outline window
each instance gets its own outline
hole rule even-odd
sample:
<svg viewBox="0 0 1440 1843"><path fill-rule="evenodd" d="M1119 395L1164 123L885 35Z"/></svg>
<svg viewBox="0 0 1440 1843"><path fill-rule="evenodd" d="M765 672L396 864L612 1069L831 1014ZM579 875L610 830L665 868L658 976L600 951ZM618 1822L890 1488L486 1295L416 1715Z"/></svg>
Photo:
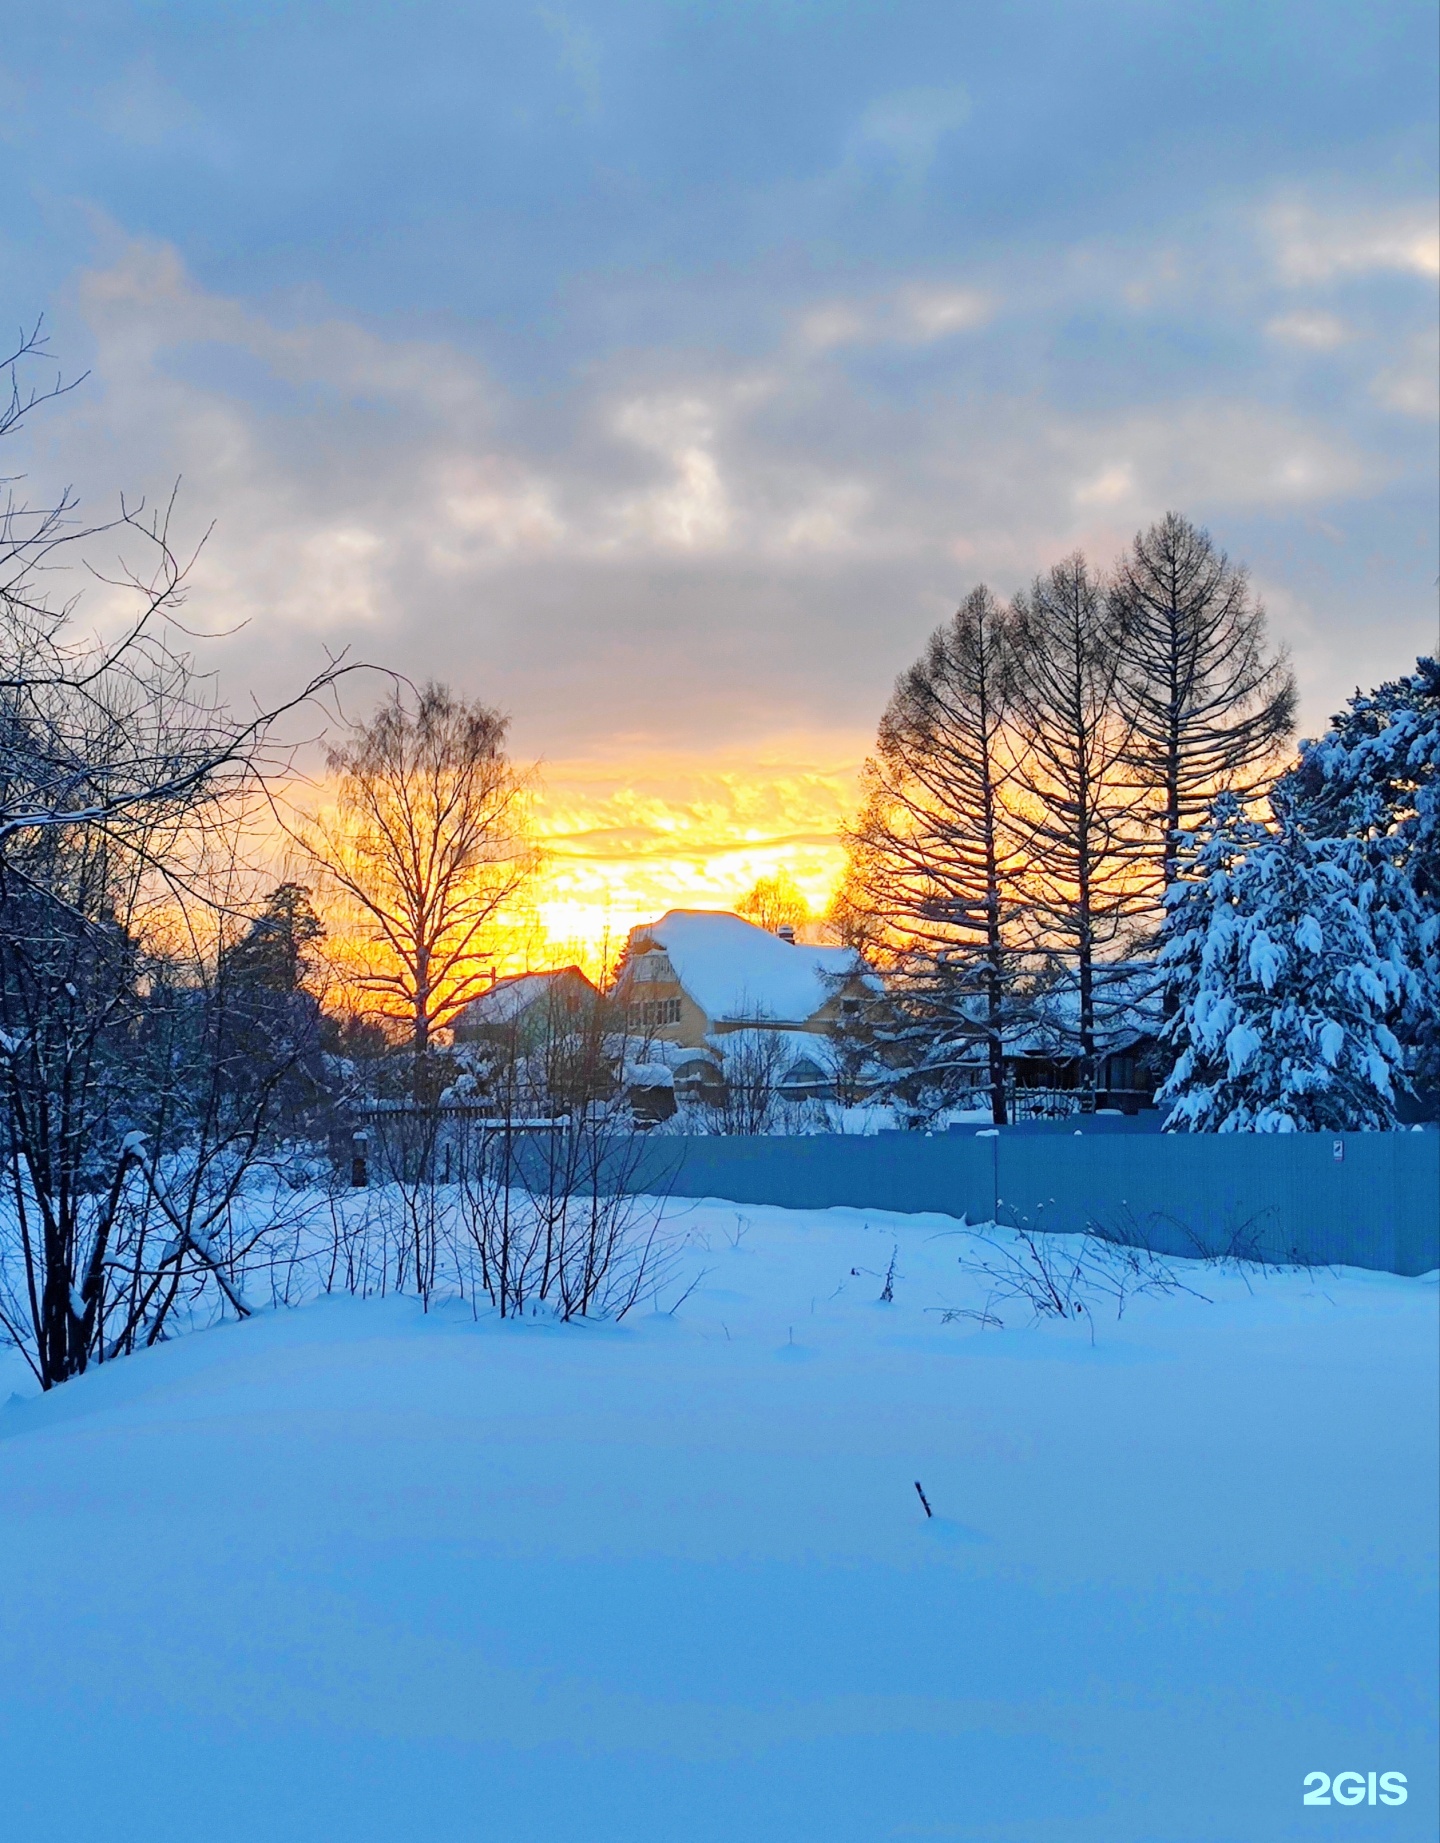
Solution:
<svg viewBox="0 0 1440 1843"><path fill-rule="evenodd" d="M651 1029L678 1024L681 1019L681 1000L677 998L631 1003L628 1008L628 1017L630 1025Z"/></svg>

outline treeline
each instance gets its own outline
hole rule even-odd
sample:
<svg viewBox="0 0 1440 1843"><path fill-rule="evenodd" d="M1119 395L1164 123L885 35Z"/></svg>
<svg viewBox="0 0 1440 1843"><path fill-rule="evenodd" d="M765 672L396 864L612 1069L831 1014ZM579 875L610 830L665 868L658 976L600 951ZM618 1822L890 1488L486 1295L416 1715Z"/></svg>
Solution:
<svg viewBox="0 0 1440 1843"><path fill-rule="evenodd" d="M1435 661L1352 702L1325 737L1290 754L1296 689L1284 652L1273 648L1245 573L1190 521L1169 513L1102 574L1074 555L1006 604L979 586L898 682L880 725L834 916L889 977L870 1021L877 1083L904 1097L916 1118L973 1095L981 1068L995 1122L1007 1119L1007 1060L1029 1032L1074 1059L1080 1100L1095 1093L1107 1027L1150 1020L1152 1073L1174 1130L1274 1130L1395 1125L1400 1093L1437 1082L1435 1017L1440 1010L1440 887L1435 823L1440 735Z"/></svg>
<svg viewBox="0 0 1440 1843"><path fill-rule="evenodd" d="M973 590L897 684L865 772L863 807L847 839L848 865L835 912L847 932L888 970L903 1022L887 1031L892 1062L910 1085L941 1100L972 1077L977 1044L984 1048L994 1118L1004 1121L1004 1053L1042 993L1070 986L1081 1087L1094 1090L1098 1047L1119 963L1154 946L1185 833L1202 820L1222 787L1250 800L1270 782L1293 728L1296 688L1287 660L1267 642L1265 616L1245 574L1195 525L1173 513L1142 534L1107 574L1072 555L1006 604L982 586Z"/></svg>

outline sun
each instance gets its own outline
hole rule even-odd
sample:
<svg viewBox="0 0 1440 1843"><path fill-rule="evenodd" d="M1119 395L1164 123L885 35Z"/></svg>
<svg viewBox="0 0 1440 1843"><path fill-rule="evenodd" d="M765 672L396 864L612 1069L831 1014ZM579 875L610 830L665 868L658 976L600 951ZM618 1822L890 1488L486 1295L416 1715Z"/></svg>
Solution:
<svg viewBox="0 0 1440 1843"><path fill-rule="evenodd" d="M534 822L546 860L521 925L511 953L532 966L574 960L595 975L614 962L630 928L674 908L729 909L762 877L788 871L817 916L824 912L844 864L841 830L853 809L863 746L848 738L766 751L758 760L653 754L633 761L564 761L545 765L534 799Z"/></svg>

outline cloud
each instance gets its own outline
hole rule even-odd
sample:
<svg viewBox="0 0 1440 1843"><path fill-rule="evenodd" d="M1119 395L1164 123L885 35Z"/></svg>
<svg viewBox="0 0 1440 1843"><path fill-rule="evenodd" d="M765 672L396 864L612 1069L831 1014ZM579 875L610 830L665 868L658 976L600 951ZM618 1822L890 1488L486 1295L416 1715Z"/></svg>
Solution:
<svg viewBox="0 0 1440 1843"><path fill-rule="evenodd" d="M153 55L148 52L130 61L116 80L101 90L95 101L98 120L118 139L132 146L153 149L181 137L194 142L203 125L200 112L160 74Z"/></svg>
<svg viewBox="0 0 1440 1843"><path fill-rule="evenodd" d="M962 288L929 288L917 287L903 291L896 306L912 331L912 336L923 341L942 339L957 333L974 330L986 324L993 313L993 304L986 296L976 291Z"/></svg>
<svg viewBox="0 0 1440 1843"><path fill-rule="evenodd" d="M649 544L689 551L722 547L734 528L734 516L714 451L714 411L703 399L692 396L635 399L622 405L614 420L618 433L667 461L671 474L663 483L622 502L614 511L621 542L637 538L642 548Z"/></svg>
<svg viewBox="0 0 1440 1843"><path fill-rule="evenodd" d="M969 119L971 104L964 87L953 85L907 89L890 93L873 100L864 111L850 141L850 158L859 164L894 168L911 184L925 179L945 139Z"/></svg>
<svg viewBox="0 0 1440 1843"><path fill-rule="evenodd" d="M1128 460L1105 464L1099 472L1076 487L1074 492L1075 504L1084 507L1107 507L1128 505L1137 499L1137 485L1134 466Z"/></svg>
<svg viewBox="0 0 1440 1843"><path fill-rule="evenodd" d="M1386 478L1383 467L1295 416L1246 405L1201 400L1138 413L1107 429L1074 425L1055 429L1050 440L1058 454L1074 457L1078 477L1072 496L1078 509L1103 508L1126 512L1139 524L1161 505L1206 506L1232 511L1318 504L1375 490ZM1098 454L1100 464L1091 472L1085 457Z"/></svg>
<svg viewBox="0 0 1440 1843"><path fill-rule="evenodd" d="M729 908L761 877L783 866L798 880L816 913L822 912L843 864L837 835L855 806L858 764L873 739L864 731L844 734L790 734L757 757L676 753L546 762L535 814L548 861L535 903L551 943L567 942L592 961L600 955L607 933L612 952L632 925L674 907Z"/></svg>
<svg viewBox="0 0 1440 1843"><path fill-rule="evenodd" d="M1376 400L1387 408L1411 417L1433 419L1440 414L1440 341L1435 327L1411 337L1399 364L1384 371L1375 379L1372 389Z"/></svg>
<svg viewBox="0 0 1440 1843"><path fill-rule="evenodd" d="M993 318L997 305L990 294L966 286L911 283L863 301L832 301L806 310L798 324L801 344L819 353L847 347L886 344L927 345L985 327Z"/></svg>
<svg viewBox="0 0 1440 1843"><path fill-rule="evenodd" d="M868 342L874 335L874 318L869 310L849 302L835 302L808 309L802 317L799 330L802 343L816 351L827 351L841 346Z"/></svg>
<svg viewBox="0 0 1440 1843"><path fill-rule="evenodd" d="M1433 202L1351 211L1327 211L1292 201L1273 206L1265 217L1278 274L1292 286L1328 282L1345 277L1390 273L1408 274L1431 280L1440 275L1440 235Z"/></svg>
<svg viewBox="0 0 1440 1843"><path fill-rule="evenodd" d="M866 731L923 637L978 577L1006 593L1077 544L1104 561L1143 523L1173 505L1219 524L1324 514L1386 489L1409 463L1370 450L1344 419L1219 389L1212 377L1174 373L1131 403L1063 401L1049 389L1053 341L1077 302L1065 264L1049 298L1016 272L985 281L903 277L854 300L790 298L771 345L755 351L613 348L531 398L502 386L478 345L399 336L336 314L268 309L203 288L166 245L116 235L105 262L82 278L75 297L93 340L95 381L51 417L45 477L75 475L90 500L119 484L159 491L184 474L183 508L218 525L196 571L192 613L209 631L239 629L220 649L227 688L272 696L345 642L379 663L448 679L513 711L521 750L581 757L623 737L625 749L741 750L798 727ZM1375 391L1407 407L1411 372L1399 363Z"/></svg>
<svg viewBox="0 0 1440 1843"><path fill-rule="evenodd" d="M1316 310L1297 310L1273 318L1266 324L1265 331L1272 339L1316 351L1330 351L1347 342L1353 335L1345 322L1332 314Z"/></svg>
<svg viewBox="0 0 1440 1843"><path fill-rule="evenodd" d="M539 21L556 44L559 63L575 84L583 103L585 113L594 120L601 113L600 55L598 41L588 27L558 9L542 6L536 10Z"/></svg>

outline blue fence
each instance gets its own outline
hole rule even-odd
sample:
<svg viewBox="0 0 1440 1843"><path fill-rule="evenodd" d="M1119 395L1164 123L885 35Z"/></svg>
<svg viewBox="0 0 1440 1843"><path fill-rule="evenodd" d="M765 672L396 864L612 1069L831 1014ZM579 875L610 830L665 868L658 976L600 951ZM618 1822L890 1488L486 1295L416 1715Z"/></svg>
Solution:
<svg viewBox="0 0 1440 1843"><path fill-rule="evenodd" d="M1415 1275L1440 1267L1440 1134L1433 1131L1326 1135L1185 1135L1097 1130L1080 1131L785 1137L651 1137L626 1172L625 1188L807 1209L841 1206L944 1214L1066 1232L1097 1231L1174 1255L1229 1254L1266 1261L1345 1265Z"/></svg>

